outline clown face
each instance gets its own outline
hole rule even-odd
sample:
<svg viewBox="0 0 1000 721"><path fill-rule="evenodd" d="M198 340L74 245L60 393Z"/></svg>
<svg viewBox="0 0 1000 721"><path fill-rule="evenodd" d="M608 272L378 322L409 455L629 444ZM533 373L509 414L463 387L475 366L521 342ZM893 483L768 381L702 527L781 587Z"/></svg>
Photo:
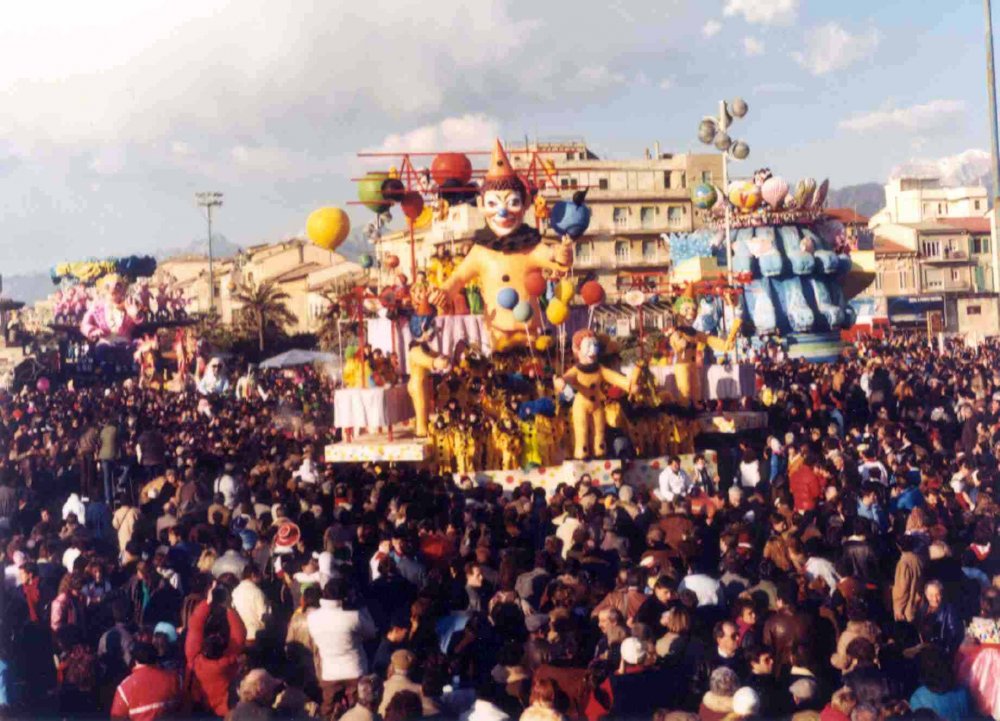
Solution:
<svg viewBox="0 0 1000 721"><path fill-rule="evenodd" d="M596 362L598 357L599 347L597 339L593 337L587 337L581 341L578 355L578 359L581 364L587 365Z"/></svg>
<svg viewBox="0 0 1000 721"><path fill-rule="evenodd" d="M516 190L486 190L482 197L481 206L487 225L497 237L505 237L521 226L526 210L521 193Z"/></svg>
<svg viewBox="0 0 1000 721"><path fill-rule="evenodd" d="M697 307L693 300L685 300L678 305L677 314L685 323L690 324L696 320L697 316Z"/></svg>

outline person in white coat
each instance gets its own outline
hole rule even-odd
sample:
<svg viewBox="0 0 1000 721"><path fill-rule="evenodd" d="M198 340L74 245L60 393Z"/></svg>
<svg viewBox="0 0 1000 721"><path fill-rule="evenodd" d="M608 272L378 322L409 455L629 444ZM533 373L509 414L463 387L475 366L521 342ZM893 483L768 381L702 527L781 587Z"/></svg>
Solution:
<svg viewBox="0 0 1000 721"><path fill-rule="evenodd" d="M659 495L661 499L670 502L687 496L691 492L693 485L691 478L681 467L679 457L672 455L667 466L661 473L659 477Z"/></svg>
<svg viewBox="0 0 1000 721"><path fill-rule="evenodd" d="M352 706L356 700L358 679L367 673L368 663L362 643L375 637L377 628L367 609L354 610L345 608L344 604L348 594L347 582L342 578L333 578L326 584L319 608L310 613L307 619L308 630L318 653L320 667L318 673L322 695L322 717L331 719L343 701Z"/></svg>

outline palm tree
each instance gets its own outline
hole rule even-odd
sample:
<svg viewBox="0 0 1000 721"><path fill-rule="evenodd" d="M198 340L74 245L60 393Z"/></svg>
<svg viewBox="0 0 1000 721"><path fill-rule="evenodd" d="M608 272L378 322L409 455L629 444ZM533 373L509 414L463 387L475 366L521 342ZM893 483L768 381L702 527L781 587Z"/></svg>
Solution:
<svg viewBox="0 0 1000 721"><path fill-rule="evenodd" d="M289 295L270 280L266 280L257 285L250 281L243 282L233 295L233 299L242 305L243 319L252 329L256 330L260 352L263 352L265 345L265 328L270 327L282 328L286 325L297 322L297 318L288 308L285 302L289 299Z"/></svg>

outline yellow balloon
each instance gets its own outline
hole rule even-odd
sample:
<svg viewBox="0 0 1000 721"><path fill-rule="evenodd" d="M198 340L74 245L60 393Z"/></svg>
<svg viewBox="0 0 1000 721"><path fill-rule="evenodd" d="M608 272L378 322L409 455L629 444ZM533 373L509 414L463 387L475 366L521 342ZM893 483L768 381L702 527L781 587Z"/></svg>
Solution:
<svg viewBox="0 0 1000 721"><path fill-rule="evenodd" d="M309 215L306 225L306 232L309 239L316 245L323 249L332 251L340 245L347 237L350 231L350 220L348 216L342 209L334 207L324 207L314 211Z"/></svg>
<svg viewBox="0 0 1000 721"><path fill-rule="evenodd" d="M552 337L547 335L536 338L535 345L536 350L543 352L547 350L552 344Z"/></svg>
<svg viewBox="0 0 1000 721"><path fill-rule="evenodd" d="M429 204L425 204L421 212L414 222L414 229L421 229L430 225L434 215L434 208Z"/></svg>
<svg viewBox="0 0 1000 721"><path fill-rule="evenodd" d="M569 280L563 279L557 285L555 289L555 296L563 303L569 303L575 295L575 289L573 284Z"/></svg>
<svg viewBox="0 0 1000 721"><path fill-rule="evenodd" d="M567 319L569 312L567 305L558 298L553 298L549 303L546 309L546 316L550 323L557 326L562 324Z"/></svg>

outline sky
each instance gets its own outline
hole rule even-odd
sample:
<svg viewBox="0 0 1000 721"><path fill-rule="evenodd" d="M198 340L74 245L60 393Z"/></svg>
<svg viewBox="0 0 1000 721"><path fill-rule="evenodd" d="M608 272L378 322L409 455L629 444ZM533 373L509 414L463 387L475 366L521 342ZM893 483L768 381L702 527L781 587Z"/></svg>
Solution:
<svg viewBox="0 0 1000 721"><path fill-rule="evenodd" d="M719 100L742 96L751 109L730 134L750 144L750 158L733 166L737 175L765 165L788 179L830 177L833 187L884 179L904 163L952 166L989 148L981 0L612 0L602 4L565 0L365 0L288 0L101 0L97 2L38 0L10 4L0 27L0 86L5 88L0 118L0 274L43 270L60 261L186 246L206 233L194 192L213 189L225 193L225 205L216 212L217 232L242 245L273 241L300 233L310 210L327 204L348 207L357 227L370 219L367 210L345 204L355 198L352 181L367 167L355 157L358 150L488 149L491 138L584 138L602 158L637 158L658 139L664 152L698 151L697 121L717 110Z"/></svg>

